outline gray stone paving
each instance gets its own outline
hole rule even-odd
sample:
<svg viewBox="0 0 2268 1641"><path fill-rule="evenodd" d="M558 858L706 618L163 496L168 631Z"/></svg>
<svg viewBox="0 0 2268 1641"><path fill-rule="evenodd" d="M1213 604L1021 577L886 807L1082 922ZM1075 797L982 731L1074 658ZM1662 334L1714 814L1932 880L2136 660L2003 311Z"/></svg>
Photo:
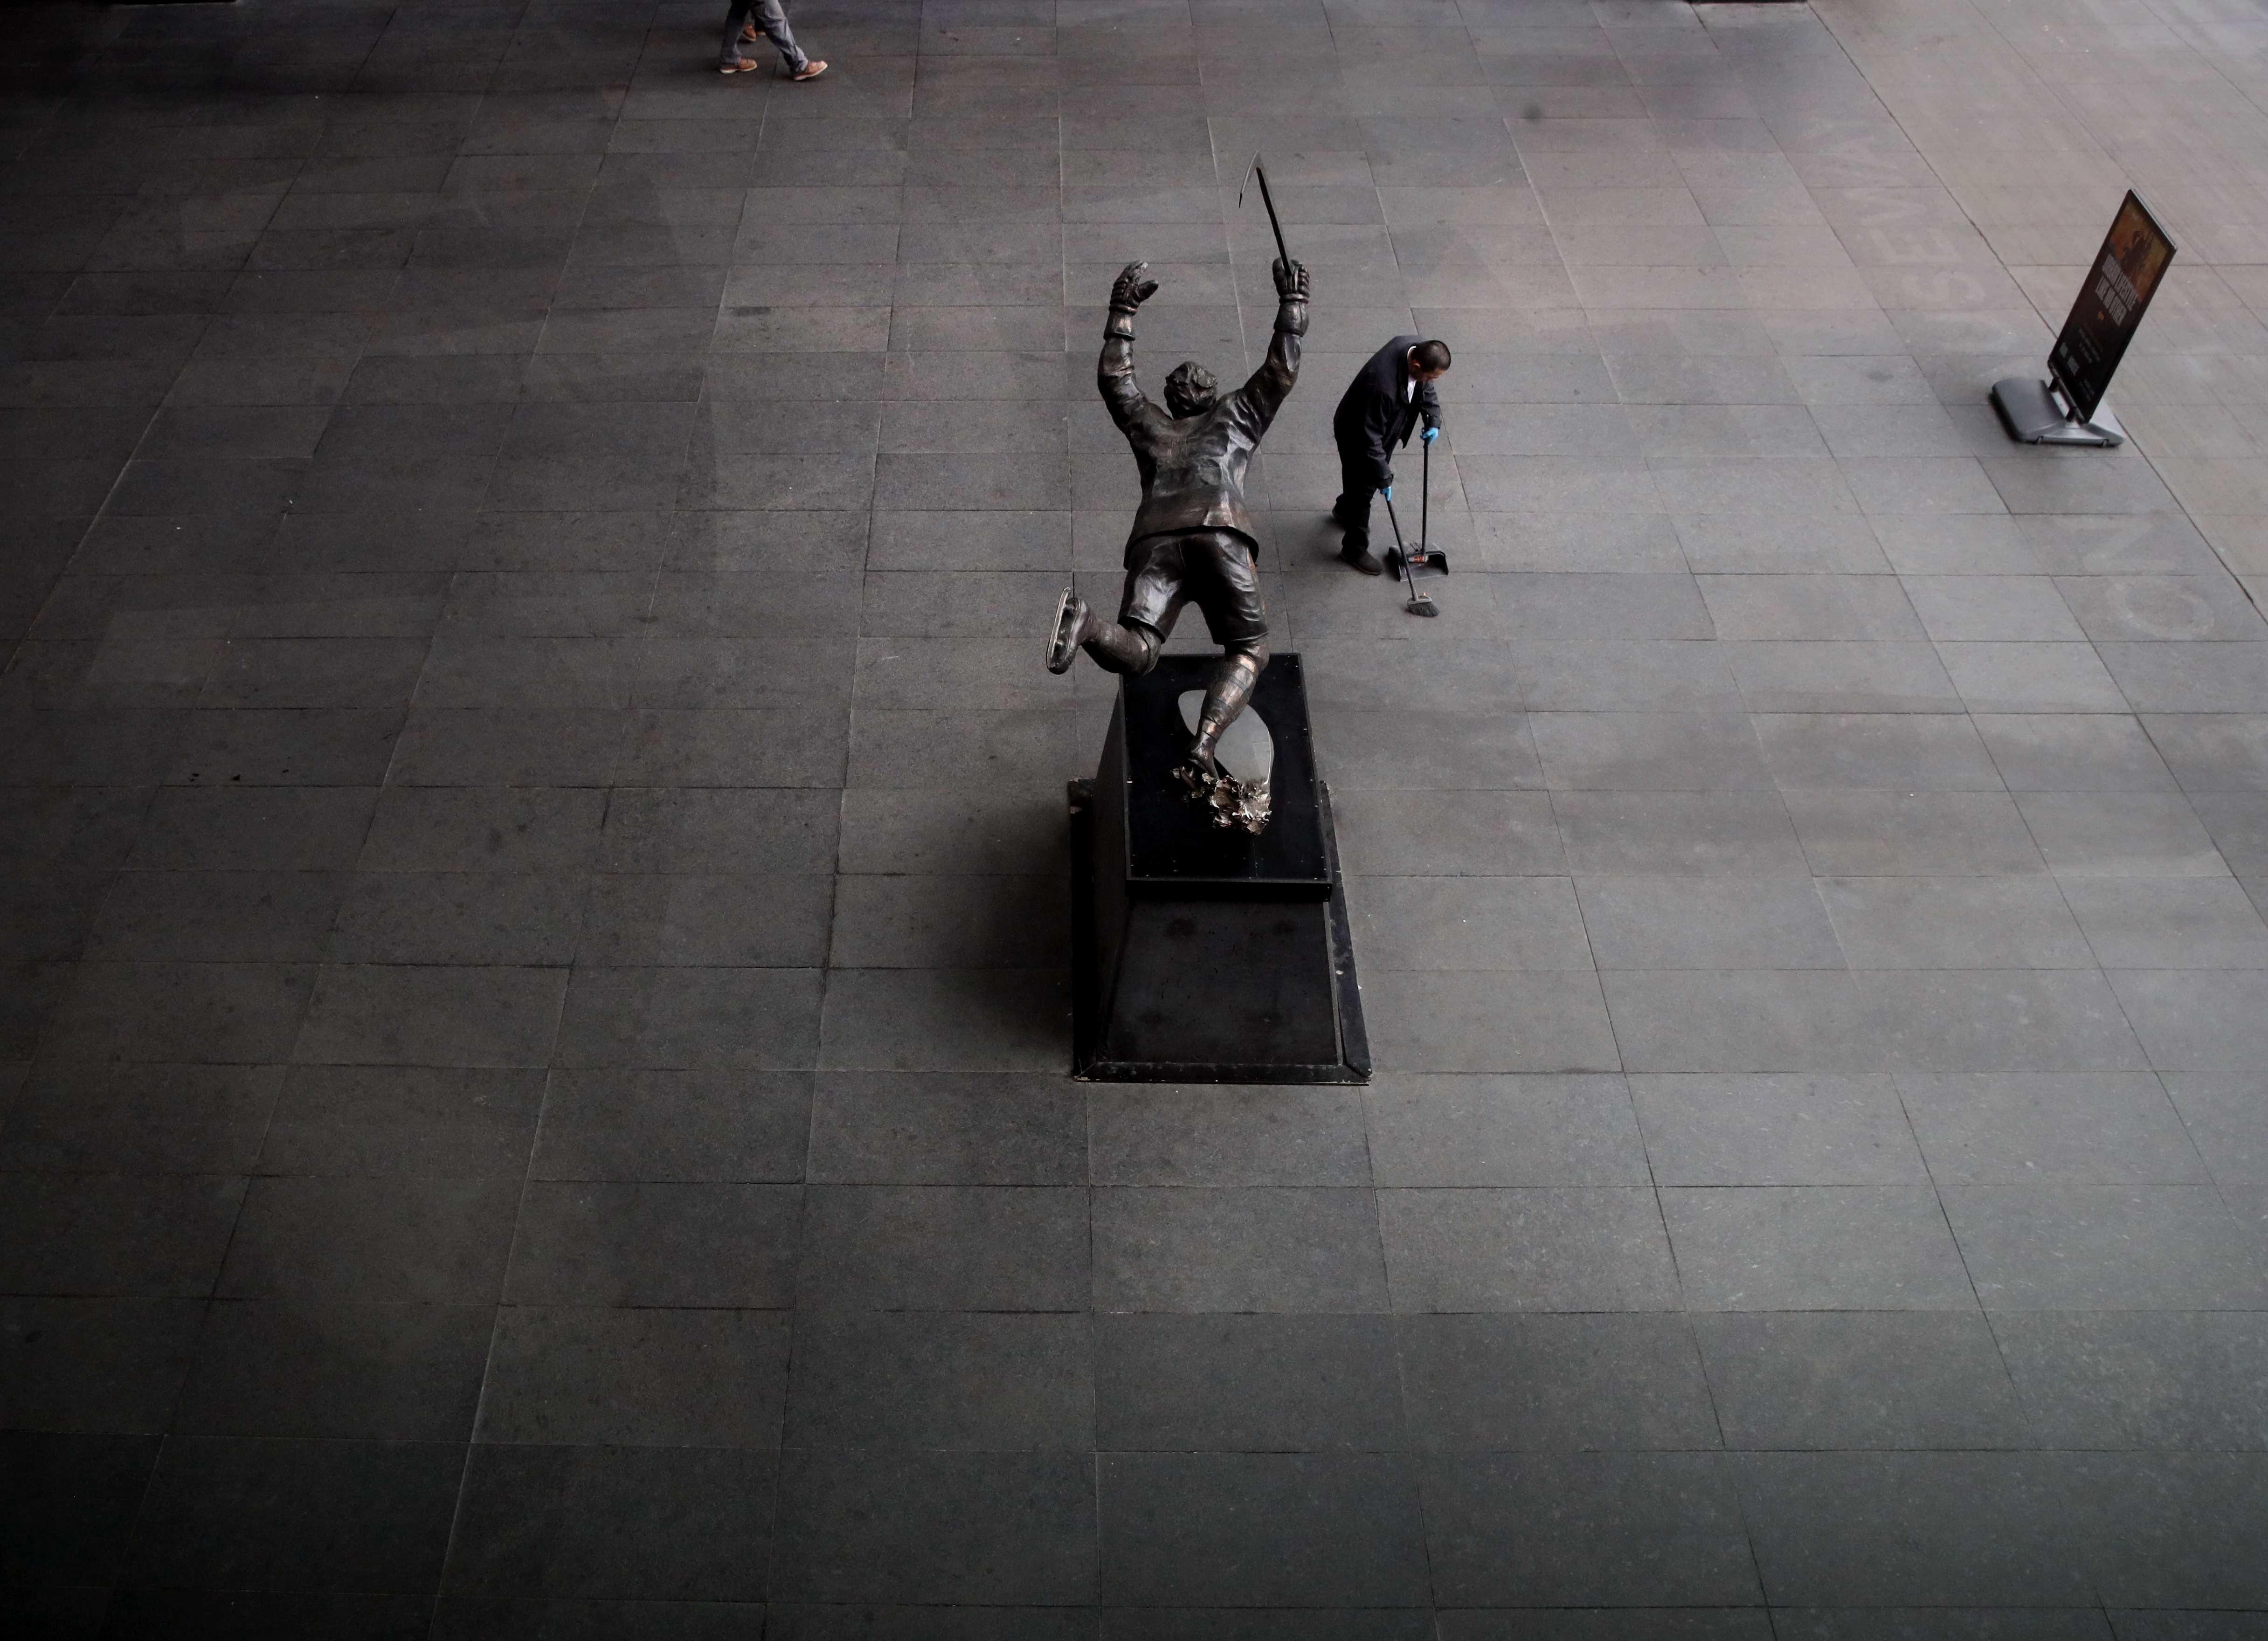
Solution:
<svg viewBox="0 0 2268 1641"><path fill-rule="evenodd" d="M0 1627L20 1636L1044 1637L1338 1641L2259 1641L2268 1598L2268 12L2240 0L1852 0L1695 7L1665 0L802 0L793 14L826 79L718 78L710 3L242 4L10 13L0 236L6 983L0 985ZM1139 357L1250 361L1268 323L1267 226L1233 187L1260 147L1316 291L1307 370L1256 474L1278 647L1304 654L1341 824L1379 1077L1367 1090L1083 1088L1068 1080L1064 784L1097 755L1108 681L1039 670L1043 616L1067 573L1109 598L1135 483L1091 386L1106 281L1137 255L1161 278ZM1407 328L1455 348L1432 522L1456 563L1433 623L1329 563L1329 408L1359 357ZM2182 247L2111 399L2136 441L2110 454L2013 448L1983 401L1994 378L2035 364L2130 183Z"/></svg>

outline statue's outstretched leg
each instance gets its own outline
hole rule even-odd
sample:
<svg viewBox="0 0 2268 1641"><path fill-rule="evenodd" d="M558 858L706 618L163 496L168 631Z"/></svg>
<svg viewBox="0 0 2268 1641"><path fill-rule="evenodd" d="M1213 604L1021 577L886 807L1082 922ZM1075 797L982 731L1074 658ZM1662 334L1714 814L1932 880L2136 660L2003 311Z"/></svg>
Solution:
<svg viewBox="0 0 2268 1641"><path fill-rule="evenodd" d="M1072 589L1066 589L1058 603L1047 659L1049 671L1059 674L1068 671L1082 647L1105 670L1123 675L1141 676L1153 668L1163 643L1162 637L1141 623L1123 624L1107 620L1092 609Z"/></svg>
<svg viewBox="0 0 2268 1641"><path fill-rule="evenodd" d="M1269 657L1265 637L1235 641L1226 647L1223 661L1211 679L1190 754L1190 762L1208 773L1218 773L1216 752L1220 737L1246 707Z"/></svg>

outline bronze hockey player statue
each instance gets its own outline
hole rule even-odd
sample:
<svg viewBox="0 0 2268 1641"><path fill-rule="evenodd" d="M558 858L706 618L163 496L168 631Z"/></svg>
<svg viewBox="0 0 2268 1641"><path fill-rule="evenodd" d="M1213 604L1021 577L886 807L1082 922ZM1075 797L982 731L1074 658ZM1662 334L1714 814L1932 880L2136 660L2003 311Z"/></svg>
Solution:
<svg viewBox="0 0 2268 1641"><path fill-rule="evenodd" d="M1129 265L1115 281L1098 371L1099 391L1135 453L1144 493L1124 555L1125 577L1117 622L1108 621L1067 588L1059 601L1046 662L1051 673L1068 672L1081 647L1105 670L1136 678L1151 671L1184 605L1194 601L1225 654L1210 683L1186 767L1177 773L1194 795L1210 799L1222 824L1264 827L1267 801L1219 769L1215 755L1222 734L1244 709L1268 658L1264 607L1256 576L1256 544L1242 494L1249 459L1295 384L1307 320L1308 274L1303 264L1278 260L1271 269L1280 303L1267 359L1243 386L1223 396L1212 374L1193 360L1180 364L1166 379L1162 410L1136 384L1132 357L1134 314L1158 287L1141 261Z"/></svg>

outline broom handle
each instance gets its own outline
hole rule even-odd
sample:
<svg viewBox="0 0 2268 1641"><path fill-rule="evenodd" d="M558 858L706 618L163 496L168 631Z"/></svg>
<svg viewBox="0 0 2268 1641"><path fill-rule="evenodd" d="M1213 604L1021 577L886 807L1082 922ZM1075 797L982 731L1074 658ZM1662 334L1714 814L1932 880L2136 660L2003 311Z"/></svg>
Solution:
<svg viewBox="0 0 2268 1641"><path fill-rule="evenodd" d="M1430 491L1430 461L1431 438L1421 439L1421 515L1420 553L1427 551Z"/></svg>

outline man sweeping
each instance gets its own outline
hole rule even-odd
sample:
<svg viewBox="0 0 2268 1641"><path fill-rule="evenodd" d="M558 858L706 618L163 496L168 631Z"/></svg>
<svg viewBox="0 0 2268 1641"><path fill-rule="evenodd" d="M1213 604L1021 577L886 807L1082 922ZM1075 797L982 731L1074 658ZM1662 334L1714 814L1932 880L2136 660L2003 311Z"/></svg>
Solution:
<svg viewBox="0 0 2268 1641"><path fill-rule="evenodd" d="M1434 383L1450 369L1451 353L1445 342L1409 335L1395 336L1369 359L1353 379L1335 411L1333 430L1342 470L1342 489L1331 513L1344 533L1340 560L1365 575L1382 574L1383 564L1369 549L1368 528L1373 495L1383 490L1390 498L1394 478L1389 460L1393 448L1405 447L1414 429L1422 422L1425 441L1438 437L1441 411Z"/></svg>
<svg viewBox="0 0 2268 1641"><path fill-rule="evenodd" d="M1136 382L1132 355L1135 314L1158 287L1143 261L1130 264L1115 281L1098 372L1098 386L1113 418L1133 450L1143 484L1142 501L1124 554L1125 576L1117 622L1104 619L1068 587L1059 600L1046 659L1051 673L1066 673L1082 647L1106 671L1136 678L1151 671L1184 605L1195 602L1224 653L1209 685L1182 780L1220 808L1241 796L1215 762L1219 739L1246 706L1268 658L1265 613L1256 573L1256 542L1242 493L1249 459L1295 384L1308 316L1309 278L1304 265L1278 259L1271 269L1280 303L1266 360L1244 386L1224 395L1212 374L1193 360L1182 363L1166 378L1163 408L1148 400Z"/></svg>

